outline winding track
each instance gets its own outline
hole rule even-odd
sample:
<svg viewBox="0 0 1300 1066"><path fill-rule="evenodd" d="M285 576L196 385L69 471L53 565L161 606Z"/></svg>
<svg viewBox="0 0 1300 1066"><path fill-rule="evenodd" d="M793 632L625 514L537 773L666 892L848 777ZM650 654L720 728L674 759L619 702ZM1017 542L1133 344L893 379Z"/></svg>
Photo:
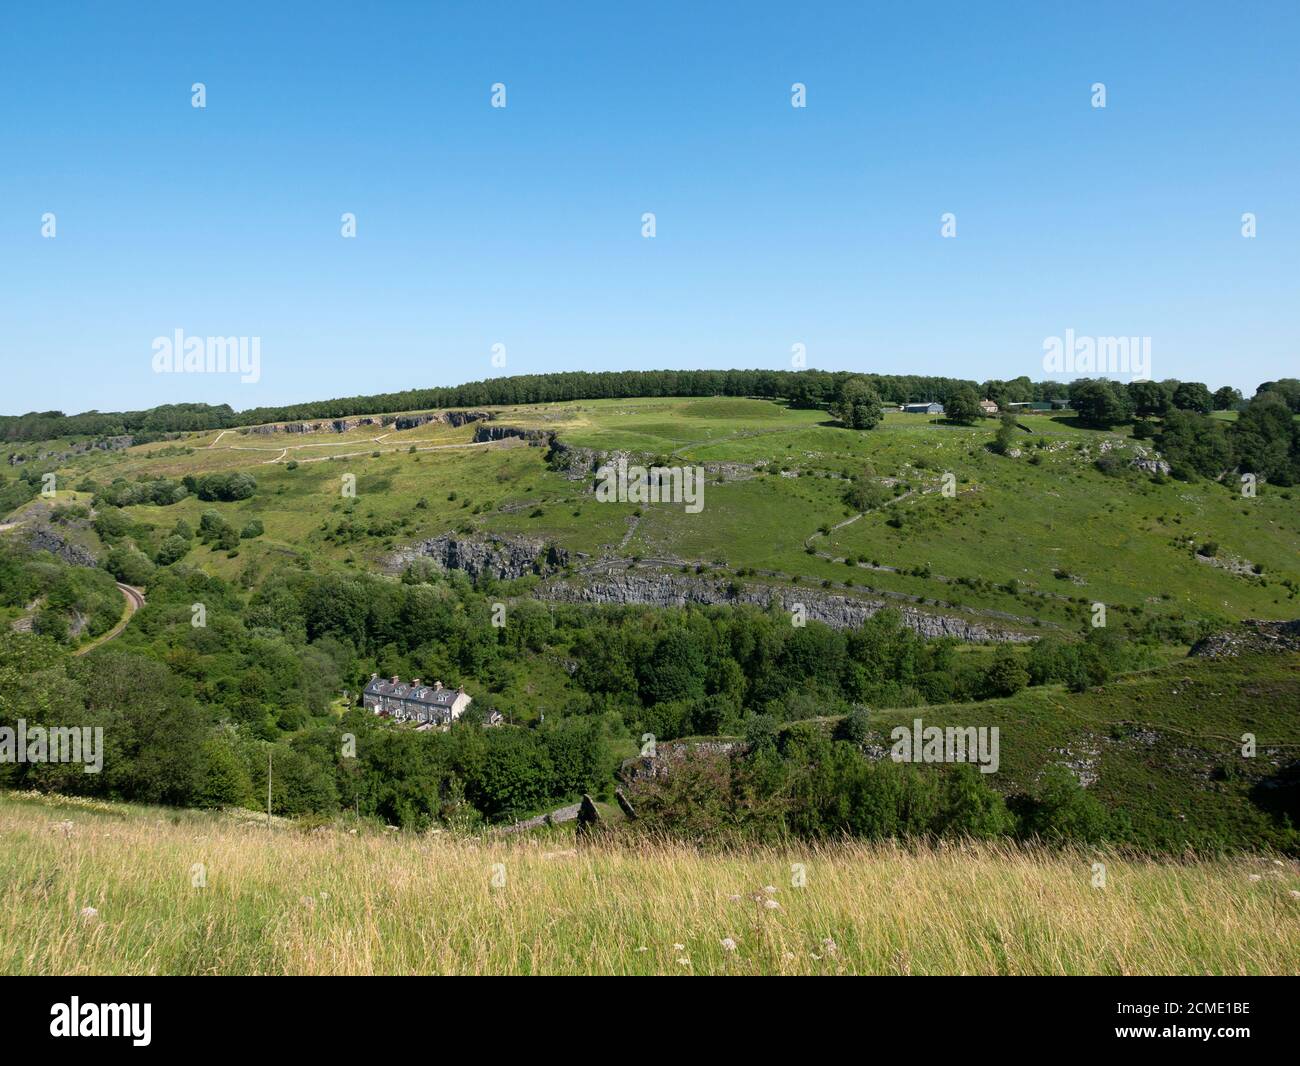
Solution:
<svg viewBox="0 0 1300 1066"><path fill-rule="evenodd" d="M83 655L106 642L115 638L124 630L133 614L145 604L145 596L141 590L120 582L116 582L118 588L122 593L127 605L123 615L117 624L109 631L90 643L76 650L73 654L78 656Z"/></svg>

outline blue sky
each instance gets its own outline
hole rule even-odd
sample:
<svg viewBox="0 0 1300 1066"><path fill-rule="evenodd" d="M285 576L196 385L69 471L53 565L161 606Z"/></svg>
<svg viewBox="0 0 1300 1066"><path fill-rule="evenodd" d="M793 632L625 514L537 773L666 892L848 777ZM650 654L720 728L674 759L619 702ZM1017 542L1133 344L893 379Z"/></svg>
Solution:
<svg viewBox="0 0 1300 1066"><path fill-rule="evenodd" d="M1152 373L1252 389L1261 380L1300 373L1300 4L1206 4L268 4L40 5L8 12L0 50L0 412L135 408L186 400L250 407L557 369L789 367L792 344L805 344L810 368L1042 379L1043 339L1065 334L1151 337ZM180 329L188 335L260 337L261 378L152 372L152 340ZM343 212L357 215L357 239L339 236ZM807 108L790 107L791 83L807 85ZM507 85L507 108L490 107L492 83ZM1258 237L1241 237L1242 213L1257 215ZM944 212L957 216L956 239L939 236ZM207 108L191 107L192 83L206 84ZM1091 107L1092 83L1106 84L1107 108ZM657 236L641 237L642 212L656 213ZM43 213L56 214L56 238L41 237ZM506 367L489 362L495 343L505 344Z"/></svg>

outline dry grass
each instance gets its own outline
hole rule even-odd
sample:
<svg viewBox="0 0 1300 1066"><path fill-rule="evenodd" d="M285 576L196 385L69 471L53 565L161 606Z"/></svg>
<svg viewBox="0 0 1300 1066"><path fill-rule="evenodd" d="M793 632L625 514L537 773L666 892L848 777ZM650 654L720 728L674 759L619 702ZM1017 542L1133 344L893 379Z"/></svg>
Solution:
<svg viewBox="0 0 1300 1066"><path fill-rule="evenodd" d="M1050 974L1297 973L1300 959L1300 877L1294 867L1263 858L1172 864L1105 858L1107 886L1092 888L1094 854L979 846L922 849L854 844L723 856L670 846L570 848L567 839L504 841L273 827L223 816L124 808L7 794L0 804L0 972L15 974L180 973L917 974ZM806 886L791 886L791 863L806 866ZM195 886L201 863L207 887Z"/></svg>

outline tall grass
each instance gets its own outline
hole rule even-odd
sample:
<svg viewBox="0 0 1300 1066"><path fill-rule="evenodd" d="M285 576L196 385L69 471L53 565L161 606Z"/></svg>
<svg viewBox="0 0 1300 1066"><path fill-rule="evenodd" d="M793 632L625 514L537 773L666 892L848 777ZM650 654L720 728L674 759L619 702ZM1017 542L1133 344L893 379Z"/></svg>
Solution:
<svg viewBox="0 0 1300 1066"><path fill-rule="evenodd" d="M218 816L9 795L0 796L0 972L15 974L329 974L333 973L580 974L1048 974L1297 973L1300 964L1300 872L1269 858L1157 863L1075 851L1028 850L1005 844L926 848L857 844L719 854L668 845L572 847L569 838L506 840L273 826ZM1106 886L1093 888L1095 862L1105 863ZM807 883L792 886L792 864L803 864Z"/></svg>

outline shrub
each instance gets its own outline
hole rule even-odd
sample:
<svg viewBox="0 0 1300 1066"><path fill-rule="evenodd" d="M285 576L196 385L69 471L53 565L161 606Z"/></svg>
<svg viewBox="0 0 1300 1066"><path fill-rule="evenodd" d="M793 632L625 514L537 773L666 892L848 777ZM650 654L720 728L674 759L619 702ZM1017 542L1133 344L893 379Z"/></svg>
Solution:
<svg viewBox="0 0 1300 1066"><path fill-rule="evenodd" d="M1104 809L1095 797L1086 792L1069 769L1059 764L1045 770L1038 792L1028 806L1022 821L1022 832L1047 840L1099 841L1106 836L1109 819Z"/></svg>
<svg viewBox="0 0 1300 1066"><path fill-rule="evenodd" d="M172 534L163 541L155 555L155 560L158 566L168 566L182 558L189 551L190 541L180 535Z"/></svg>

